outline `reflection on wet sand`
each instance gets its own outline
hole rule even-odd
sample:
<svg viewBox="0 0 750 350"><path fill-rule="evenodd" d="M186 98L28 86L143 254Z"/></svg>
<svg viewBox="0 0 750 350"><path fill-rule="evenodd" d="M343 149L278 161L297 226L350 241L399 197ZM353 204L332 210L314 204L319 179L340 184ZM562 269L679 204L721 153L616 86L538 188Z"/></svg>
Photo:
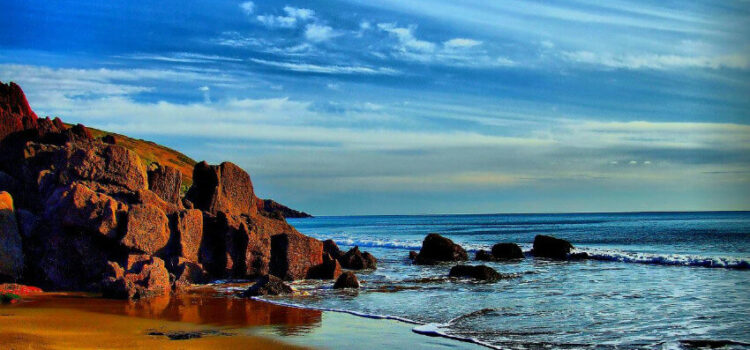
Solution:
<svg viewBox="0 0 750 350"><path fill-rule="evenodd" d="M211 325L233 328L271 325L281 335L302 335L321 325L322 311L281 306L254 300L224 295L205 290L186 293L171 297L154 298L136 301L130 301L103 299L80 293L59 293L42 295L26 303L25 307L54 308L70 308L85 311L153 319Z"/></svg>

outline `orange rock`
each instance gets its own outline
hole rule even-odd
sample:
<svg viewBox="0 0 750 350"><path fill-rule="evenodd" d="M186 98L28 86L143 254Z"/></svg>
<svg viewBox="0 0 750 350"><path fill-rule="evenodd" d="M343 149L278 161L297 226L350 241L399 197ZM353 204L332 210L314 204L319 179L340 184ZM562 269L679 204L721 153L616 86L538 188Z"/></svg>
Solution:
<svg viewBox="0 0 750 350"><path fill-rule="evenodd" d="M170 237L169 225L167 217L159 208L148 205L133 205L127 213L127 224L125 234L121 240L123 245L133 250L150 254L154 254L166 246Z"/></svg>

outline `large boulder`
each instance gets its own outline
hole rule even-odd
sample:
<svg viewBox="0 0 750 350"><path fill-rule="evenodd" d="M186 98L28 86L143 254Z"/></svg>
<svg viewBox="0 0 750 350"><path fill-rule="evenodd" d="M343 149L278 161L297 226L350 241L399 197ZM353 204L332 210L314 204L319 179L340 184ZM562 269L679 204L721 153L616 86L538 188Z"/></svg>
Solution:
<svg viewBox="0 0 750 350"><path fill-rule="evenodd" d="M200 210L192 209L181 211L177 215L174 236L176 240L175 245L176 251L175 253L189 261L197 262L199 258L199 250L203 235L203 214Z"/></svg>
<svg viewBox="0 0 750 350"><path fill-rule="evenodd" d="M315 279L336 279L341 275L342 271L339 261L333 258L329 254L325 253L323 255L323 263L310 269L308 274L308 278Z"/></svg>
<svg viewBox="0 0 750 350"><path fill-rule="evenodd" d="M491 268L487 266L483 265L474 266L468 265L457 265L452 267L449 273L449 277L456 277L471 278L484 281L493 282L498 280L502 277L498 272Z"/></svg>
<svg viewBox="0 0 750 350"><path fill-rule="evenodd" d="M169 274L165 266L164 261L159 258L146 255L129 255L127 261L126 268L122 268L115 262L109 262L110 270L107 277L102 281L102 292L105 297L120 299L137 299L149 297L169 295L171 290Z"/></svg>
<svg viewBox="0 0 750 350"><path fill-rule="evenodd" d="M12 198L8 192L0 192L0 281L17 281L21 276L23 271L24 259L21 234L20 233Z"/></svg>
<svg viewBox="0 0 750 350"><path fill-rule="evenodd" d="M293 289L282 281L282 280L272 275L267 275L258 279L255 284L242 293L242 296L247 297L271 295L279 295L292 293Z"/></svg>
<svg viewBox="0 0 750 350"><path fill-rule="evenodd" d="M148 205L139 205L131 206L127 214L127 223L124 235L120 241L124 246L134 251L150 254L154 254L158 252L167 245L170 237L169 222L163 211L156 207Z"/></svg>
<svg viewBox="0 0 750 350"><path fill-rule="evenodd" d="M338 246L332 239L328 239L328 240L323 241L323 247L324 253L328 254L333 258L338 260L343 254L343 253Z"/></svg>
<svg viewBox="0 0 750 350"><path fill-rule="evenodd" d="M336 280L333 287L335 289L342 289L349 288L358 289L360 286L359 282L355 274L350 271L346 271L339 276Z"/></svg>
<svg viewBox="0 0 750 350"><path fill-rule="evenodd" d="M494 260L501 260L499 261L508 260L513 260L522 259L525 257L523 252L521 248L517 244L513 243L498 243L493 246L491 251L493 256Z"/></svg>
<svg viewBox="0 0 750 350"><path fill-rule="evenodd" d="M536 257L541 257L560 260L566 259L573 247L571 243L565 240L545 235L537 235L534 240L532 254Z"/></svg>
<svg viewBox="0 0 750 350"><path fill-rule="evenodd" d="M83 184L75 183L70 185L58 188L49 198L46 205L48 218L55 217L64 226L80 228L114 239L119 235L118 228L127 212L127 205L107 195L95 192Z"/></svg>
<svg viewBox="0 0 750 350"><path fill-rule="evenodd" d="M92 143L82 147L74 147L68 150L64 161L65 170L62 174L64 183L68 183L77 180L94 182L89 186L94 189L100 188L109 193L117 192L118 190L135 192L147 188L147 174L144 166L136 153L122 146L97 143Z"/></svg>
<svg viewBox="0 0 750 350"><path fill-rule="evenodd" d="M463 248L449 239L438 234L432 233L425 238L421 249L414 263L426 265L436 264L442 262L463 261L468 260L468 254Z"/></svg>
<svg viewBox="0 0 750 350"><path fill-rule="evenodd" d="M272 274L285 280L306 279L311 268L322 263L323 245L319 240L303 235L297 232L290 232L271 236L271 264L270 269Z"/></svg>
<svg viewBox="0 0 750 350"><path fill-rule="evenodd" d="M482 261L493 261L495 260L491 252L488 251L483 249L479 249L475 254L475 260Z"/></svg>
<svg viewBox="0 0 750 350"><path fill-rule="evenodd" d="M342 267L349 269L355 270L366 269L377 269L377 259L369 253L367 252L362 253L357 246L355 246L340 257L339 261Z"/></svg>
<svg viewBox="0 0 750 350"><path fill-rule="evenodd" d="M149 189L165 201L179 206L181 199L180 194L182 183L182 174L175 168L168 166L162 166L157 163L153 163L148 172L148 179Z"/></svg>
<svg viewBox="0 0 750 350"><path fill-rule="evenodd" d="M209 277L207 273L200 264L180 257L173 262L172 268L167 269L172 271L175 277L174 288L178 290L184 290L194 284L206 283L209 282Z"/></svg>
<svg viewBox="0 0 750 350"><path fill-rule="evenodd" d="M193 184L185 196L195 207L215 215L220 211L232 215L250 214L257 211L253 201L255 197L252 183L249 174L233 163L225 162L218 165L209 165L205 161L195 165L193 172Z"/></svg>
<svg viewBox="0 0 750 350"><path fill-rule="evenodd" d="M31 109L24 93L20 87L13 82L6 84L0 82L0 141L10 134L32 128L35 128L38 117Z"/></svg>

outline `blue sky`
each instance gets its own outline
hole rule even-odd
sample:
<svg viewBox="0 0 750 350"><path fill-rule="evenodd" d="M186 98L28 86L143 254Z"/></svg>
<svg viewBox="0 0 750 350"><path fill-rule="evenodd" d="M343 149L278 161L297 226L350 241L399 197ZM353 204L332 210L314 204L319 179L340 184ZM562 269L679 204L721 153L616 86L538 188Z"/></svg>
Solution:
<svg viewBox="0 0 750 350"><path fill-rule="evenodd" d="M442 1L158 1L0 1L0 80L19 82L38 113L163 143L199 160L236 162L250 173L259 194L317 215L750 209L750 4L746 1Z"/></svg>

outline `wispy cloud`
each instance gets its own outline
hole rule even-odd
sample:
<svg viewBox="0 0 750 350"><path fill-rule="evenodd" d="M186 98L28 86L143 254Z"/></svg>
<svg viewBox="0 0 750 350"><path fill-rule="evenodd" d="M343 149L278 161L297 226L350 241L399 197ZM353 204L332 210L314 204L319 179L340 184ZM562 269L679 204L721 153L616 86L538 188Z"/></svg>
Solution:
<svg viewBox="0 0 750 350"><path fill-rule="evenodd" d="M339 36L342 34L333 30L333 28L329 26L317 24L307 24L305 31L305 37L309 40L315 42L321 42L329 40L337 36Z"/></svg>
<svg viewBox="0 0 750 350"><path fill-rule="evenodd" d="M335 65L322 65L303 63L279 62L252 58L251 61L260 64L291 71L312 73L333 74L362 74L385 75L393 75L401 73L395 69L380 67L355 66Z"/></svg>
<svg viewBox="0 0 750 350"><path fill-rule="evenodd" d="M315 18L315 13L313 10L288 6L284 6L283 10L286 14L277 16L273 15L257 15L257 20L268 27L293 28L300 22L312 20Z"/></svg>
<svg viewBox="0 0 750 350"><path fill-rule="evenodd" d="M696 68L717 69L726 68L747 70L750 66L750 56L738 54L732 55L710 56L690 56L655 54L625 54L619 55L595 53L588 51L577 51L573 52L562 52L562 57L566 60L576 63L599 66L608 68L627 69L653 69L658 70L688 68Z"/></svg>
<svg viewBox="0 0 750 350"><path fill-rule="evenodd" d="M251 1L246 1L242 3L239 6L243 12L247 15L249 15L253 13L255 8L255 4Z"/></svg>
<svg viewBox="0 0 750 350"><path fill-rule="evenodd" d="M477 40L462 38L455 38L447 41L443 43L446 48L456 49L457 48L469 48L477 46L482 44L482 42Z"/></svg>

